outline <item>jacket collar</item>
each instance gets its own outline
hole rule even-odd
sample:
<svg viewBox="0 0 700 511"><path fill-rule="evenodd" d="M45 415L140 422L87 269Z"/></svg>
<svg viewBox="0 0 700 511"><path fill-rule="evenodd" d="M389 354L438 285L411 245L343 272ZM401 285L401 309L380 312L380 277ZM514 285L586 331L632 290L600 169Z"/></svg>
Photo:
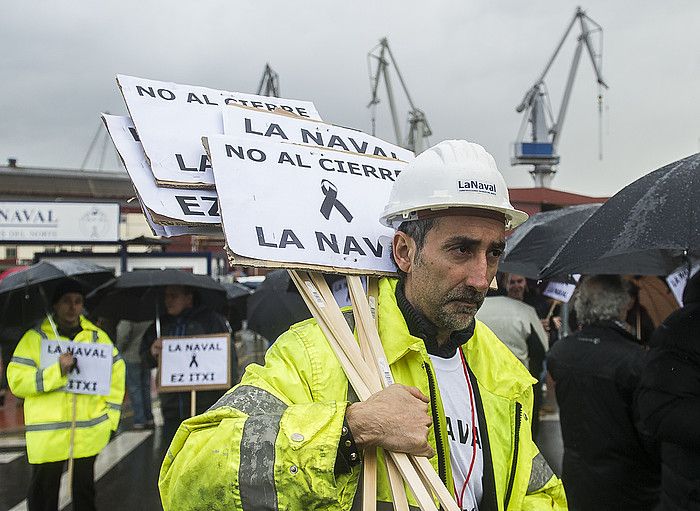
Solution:
<svg viewBox="0 0 700 511"><path fill-rule="evenodd" d="M461 345L470 368L476 377L480 387L494 394L510 399L516 398L528 390L535 381L526 369L483 323L475 320L470 330L476 334L466 339L470 341ZM379 281L379 303L378 307L379 323L379 332L388 362L392 365L411 351L423 354L427 349L424 342L420 337L413 335L397 301L396 287L398 283L397 279L383 278Z"/></svg>
<svg viewBox="0 0 700 511"><path fill-rule="evenodd" d="M81 315L80 318L80 329L81 329L78 333L83 330L92 331L97 331L98 327L88 320L85 316ZM44 318L44 319L40 325L39 328L45 332L53 337L54 333L48 318Z"/></svg>

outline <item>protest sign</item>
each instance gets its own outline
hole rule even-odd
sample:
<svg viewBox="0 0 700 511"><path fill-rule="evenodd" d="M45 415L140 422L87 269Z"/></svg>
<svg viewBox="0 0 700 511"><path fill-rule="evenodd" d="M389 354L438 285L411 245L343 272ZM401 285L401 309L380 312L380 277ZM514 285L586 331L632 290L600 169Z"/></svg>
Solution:
<svg viewBox="0 0 700 511"><path fill-rule="evenodd" d="M261 138L273 141L286 142L366 155L386 157L409 162L415 158L413 152L357 130L333 125L317 120L253 109L236 105L222 109L224 132L226 136Z"/></svg>
<svg viewBox="0 0 700 511"><path fill-rule="evenodd" d="M68 374L68 382L63 390L68 393L102 395L110 395L113 356L112 358L113 345L100 343L81 343L69 341L43 339L41 345L40 365L42 369L47 367L57 362L61 354L68 352L72 353L76 360L75 368Z"/></svg>
<svg viewBox="0 0 700 511"><path fill-rule="evenodd" d="M378 219L387 201L393 182L407 164L403 161L318 148L311 148L261 139L214 136L205 141L213 164L217 190L226 190L225 194L219 193L221 215L227 244L237 264L250 264L269 267L282 266L291 268L322 269L347 273L392 274L396 271L389 252L393 230L380 224Z"/></svg>
<svg viewBox="0 0 700 511"><path fill-rule="evenodd" d="M311 102L261 96L151 80L122 75L117 75L117 81L139 135L156 182L162 186L201 188L213 188L214 184L210 161L201 146L201 137L213 134L223 134L221 108L230 104L238 104L267 111L282 110L299 116L320 119L314 106Z"/></svg>
<svg viewBox="0 0 700 511"><path fill-rule="evenodd" d="M696 262L693 262L689 269L688 263L680 267L666 277L666 281L678 303L682 308L683 304L683 293L688 280L700 270L700 263Z"/></svg>
<svg viewBox="0 0 700 511"><path fill-rule="evenodd" d="M576 286L575 284L569 284L558 282L550 281L546 287L542 294L548 297L564 303L568 303L575 292Z"/></svg>
<svg viewBox="0 0 700 511"><path fill-rule="evenodd" d="M149 210L148 217L157 224L169 226L188 225L187 234L207 234L213 232L221 232L217 197L215 191L205 190L182 190L158 186L153 176L138 135L130 118L126 117L103 114L102 118L137 192L142 208ZM197 226L203 226L201 230L197 230ZM163 235L154 230L154 234Z"/></svg>
<svg viewBox="0 0 700 511"><path fill-rule="evenodd" d="M159 387L161 392L170 392L200 390L229 389L231 382L230 346L230 334L213 334L200 336L163 338L162 350L159 362Z"/></svg>

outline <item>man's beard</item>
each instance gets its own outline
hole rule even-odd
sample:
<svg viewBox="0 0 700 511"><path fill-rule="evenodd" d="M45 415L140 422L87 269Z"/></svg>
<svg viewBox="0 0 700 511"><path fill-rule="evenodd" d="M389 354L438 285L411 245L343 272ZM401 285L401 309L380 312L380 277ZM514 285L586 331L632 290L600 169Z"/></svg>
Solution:
<svg viewBox="0 0 700 511"><path fill-rule="evenodd" d="M473 319L484 300L485 294L471 287L465 287L452 289L443 299L436 318L437 322L436 326L453 331L465 329L472 323Z"/></svg>

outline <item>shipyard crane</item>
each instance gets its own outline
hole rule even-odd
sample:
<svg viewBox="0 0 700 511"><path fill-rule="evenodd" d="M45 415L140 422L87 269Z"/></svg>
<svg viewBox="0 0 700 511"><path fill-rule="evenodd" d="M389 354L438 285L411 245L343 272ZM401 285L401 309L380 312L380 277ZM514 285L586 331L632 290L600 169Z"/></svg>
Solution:
<svg viewBox="0 0 700 511"><path fill-rule="evenodd" d="M256 94L273 97L280 97L279 84L279 76L271 67L268 62L266 63L262 77Z"/></svg>
<svg viewBox="0 0 700 511"><path fill-rule="evenodd" d="M608 88L601 75L602 51L602 27L586 15L582 8L578 7L564 34L544 70L534 84L526 93L522 101L516 108L517 113L526 111L519 131L517 140L513 145L513 154L510 165L535 165L530 174L534 177L536 187L549 187L556 171L555 167L559 162L558 145L575 77L583 48L585 47L591 59L599 88L598 99L599 123L602 123L602 88ZM558 115L554 118L551 109L547 90L544 79L576 22L580 24L580 32L567 80ZM595 32L599 34L599 53L595 52L592 37ZM602 157L602 140L599 132L599 157ZM528 141L525 132L529 123L531 129ZM589 28L589 22L594 28Z"/></svg>
<svg viewBox="0 0 700 511"><path fill-rule="evenodd" d="M427 137L433 134L424 112L415 106L389 46L387 38L382 38L379 44L367 54L372 98L368 106L372 113L372 134L375 135L376 119L376 108L380 101L378 97L380 82L383 77L386 88L388 101L395 133L397 144L411 150L417 155L427 147ZM389 66L393 67L407 99L410 107L408 114L408 135L405 141L402 137L398 114L390 79ZM376 68L372 65L376 63Z"/></svg>

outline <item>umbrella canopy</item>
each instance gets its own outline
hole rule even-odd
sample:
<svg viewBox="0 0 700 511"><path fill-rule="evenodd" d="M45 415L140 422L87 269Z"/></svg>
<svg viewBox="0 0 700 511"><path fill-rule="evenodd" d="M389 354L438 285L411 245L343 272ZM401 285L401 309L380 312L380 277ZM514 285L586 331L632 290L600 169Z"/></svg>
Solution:
<svg viewBox="0 0 700 511"><path fill-rule="evenodd" d="M94 290L87 298L88 306L94 315L117 319L126 319L136 321L153 319L165 310L163 302L164 287L169 286L186 286L195 289L197 304L201 304L216 310L220 310L226 306L226 290L222 285L205 275L200 275L176 269L166 269L164 270L139 270L125 273Z"/></svg>
<svg viewBox="0 0 700 511"><path fill-rule="evenodd" d="M231 283L220 283L226 291L227 300L230 302L249 297L254 291L254 290L244 285L237 282Z"/></svg>
<svg viewBox="0 0 700 511"><path fill-rule="evenodd" d="M690 258L700 256L700 152L660 168L648 174L624 188L605 203L584 223L542 272L543 277L574 273L592 274L596 273L650 275L667 275Z"/></svg>
<svg viewBox="0 0 700 511"><path fill-rule="evenodd" d="M50 302L57 287L66 280L72 280L78 283L86 294L113 277L113 272L106 268L80 260L61 260L59 261L42 261L26 269L7 276L0 283L0 323L3 327L18 326L29 326L45 315L50 309Z"/></svg>
<svg viewBox="0 0 700 511"><path fill-rule="evenodd" d="M21 265L9 268L0 273L0 280L2 280L12 274L26 269L30 267Z"/></svg>
<svg viewBox="0 0 700 511"><path fill-rule="evenodd" d="M507 241L506 247L499 266L499 271L518 274L533 279L541 279L541 271L564 244L602 204L584 204L535 214L517 228Z"/></svg>
<svg viewBox="0 0 700 511"><path fill-rule="evenodd" d="M272 342L293 324L310 318L311 314L291 280L286 270L276 270L267 274L265 279L248 300L247 312L248 328L260 334Z"/></svg>

